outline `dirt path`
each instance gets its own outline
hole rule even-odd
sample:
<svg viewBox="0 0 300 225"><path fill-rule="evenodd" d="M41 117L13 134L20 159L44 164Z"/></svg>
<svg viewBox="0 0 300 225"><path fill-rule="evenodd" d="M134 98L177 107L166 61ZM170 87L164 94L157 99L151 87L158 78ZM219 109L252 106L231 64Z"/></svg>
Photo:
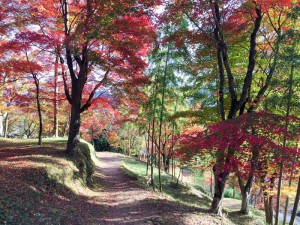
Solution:
<svg viewBox="0 0 300 225"><path fill-rule="evenodd" d="M97 164L95 180L103 185L102 202L105 206L103 225L138 225L143 224L172 225L178 224L182 225L209 224L222 224L218 218L214 218L203 212L201 214L201 209L181 204L165 196L162 196L151 191L146 190L140 186L123 172L120 165L120 161L124 156L118 154L106 152L96 153L100 161Z"/></svg>

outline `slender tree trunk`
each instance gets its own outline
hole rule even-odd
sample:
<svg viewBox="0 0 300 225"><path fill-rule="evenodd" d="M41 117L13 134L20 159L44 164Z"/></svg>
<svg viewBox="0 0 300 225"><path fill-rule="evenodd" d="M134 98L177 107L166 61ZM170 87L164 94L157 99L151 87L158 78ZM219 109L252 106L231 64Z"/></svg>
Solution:
<svg viewBox="0 0 300 225"><path fill-rule="evenodd" d="M290 115L291 107L291 103L293 91L292 89L293 87L293 75L294 67L292 64L291 71L289 78L289 90L287 98L287 107L285 123L285 128L287 132L289 126L289 122L288 118ZM276 204L276 208L275 225L278 225L279 223L279 211L280 207L281 191L282 182L284 158L282 156L282 160L280 163L280 169L278 185L277 199ZM284 134L283 147L287 146L286 145L287 139L287 135L286 133Z"/></svg>
<svg viewBox="0 0 300 225"><path fill-rule="evenodd" d="M209 175L211 175L210 182L210 191L212 197L214 193L213 192L213 170L211 170L211 174Z"/></svg>
<svg viewBox="0 0 300 225"><path fill-rule="evenodd" d="M294 175L294 169L295 163L298 159L298 140L296 146L296 151L294 156L292 164L290 177L289 182L289 187L293 186L292 185L292 179ZM284 213L283 225L287 224L286 223L287 214L288 210L289 200L289 196L287 196L286 199Z"/></svg>
<svg viewBox="0 0 300 225"><path fill-rule="evenodd" d="M4 136L4 131L3 126L4 128L3 123L3 115L0 115L0 136Z"/></svg>
<svg viewBox="0 0 300 225"><path fill-rule="evenodd" d="M40 92L39 81L37 77L32 73L35 83L36 87L36 98L37 108L39 120L39 124L38 141L38 145L42 145L42 135L43 125L42 116L40 100Z"/></svg>
<svg viewBox="0 0 300 225"><path fill-rule="evenodd" d="M54 107L54 114L53 129L54 137L58 138L58 98L57 100L58 92L58 86L57 82L58 76L58 60L59 56L57 55L55 60L54 75Z"/></svg>
<svg viewBox="0 0 300 225"><path fill-rule="evenodd" d="M275 225L278 225L279 223L279 216L280 208L281 192L282 183L283 169L283 158L282 161L280 163L280 169L278 182L277 195L276 204L275 221Z"/></svg>
<svg viewBox="0 0 300 225"><path fill-rule="evenodd" d="M4 130L4 138L7 138L8 137L8 133L9 121L9 115L10 114L6 113L5 117L5 121L4 125L5 123Z"/></svg>
<svg viewBox="0 0 300 225"><path fill-rule="evenodd" d="M42 145L42 135L43 125L42 116L40 100L40 87L39 80L36 73L35 74L30 65L30 72L35 84L36 88L36 97L35 95L36 101L38 114L39 120L39 124L38 141L38 145ZM28 63L30 62L27 51L26 53L26 58Z"/></svg>
<svg viewBox="0 0 300 225"><path fill-rule="evenodd" d="M160 161L161 154L161 150L162 128L164 107L165 95L166 80L167 74L168 62L169 58L170 44L168 46L166 59L165 64L163 80L162 98L160 116L159 134L158 152L158 169L159 175L158 173L159 179L159 188L160 192L162 191L161 178L161 159Z"/></svg>
<svg viewBox="0 0 300 225"><path fill-rule="evenodd" d="M295 219L297 212L299 204L300 196L300 175L299 177L297 189L296 196L292 212L291 217L291 219L289 225L294 225L295 221Z"/></svg>
<svg viewBox="0 0 300 225"><path fill-rule="evenodd" d="M163 168L165 172L167 172L166 169L166 158L165 154L162 154Z"/></svg>
<svg viewBox="0 0 300 225"><path fill-rule="evenodd" d="M233 198L234 200L236 197L236 191L235 186L232 186L233 194L232 192Z"/></svg>
<svg viewBox="0 0 300 225"><path fill-rule="evenodd" d="M273 225L273 195L271 195L267 192L265 188L263 189L264 203L265 213L266 219L266 223L269 225ZM271 178L270 179L270 190L272 191L274 187L275 183L274 185L275 178L273 177Z"/></svg>
<svg viewBox="0 0 300 225"><path fill-rule="evenodd" d="M173 143L174 135L175 127L175 123L176 122L172 121L172 127L171 142L171 152L172 168L171 174L172 178L172 182L174 179L175 174L174 171L175 171L174 166L174 147ZM177 99L176 101L175 111L176 113Z"/></svg>
<svg viewBox="0 0 300 225"><path fill-rule="evenodd" d="M155 125L155 121L156 105L157 89L157 83L155 82L154 92L153 94L154 98L154 102L152 112L152 117L153 115L152 122L152 129L151 146L151 186L155 189L153 169L154 160L154 156L155 152L154 149L154 145Z"/></svg>
<svg viewBox="0 0 300 225"><path fill-rule="evenodd" d="M166 173L169 173L170 161L170 157L169 155L166 159L166 163L165 170Z"/></svg>
<svg viewBox="0 0 300 225"><path fill-rule="evenodd" d="M149 120L148 129L147 135L148 134L146 139L148 139L144 141L146 141L146 155L147 165L146 172L146 176L148 176L149 164L149 157L150 141L150 135L151 123Z"/></svg>

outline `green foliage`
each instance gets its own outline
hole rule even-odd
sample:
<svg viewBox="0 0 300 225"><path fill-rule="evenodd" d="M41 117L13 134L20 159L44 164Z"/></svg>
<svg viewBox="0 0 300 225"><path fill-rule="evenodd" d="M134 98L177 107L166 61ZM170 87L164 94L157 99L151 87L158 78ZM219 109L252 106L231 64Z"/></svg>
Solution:
<svg viewBox="0 0 300 225"><path fill-rule="evenodd" d="M102 135L97 139L95 139L93 140L95 149L97 151L112 151L113 148L110 145L107 139Z"/></svg>
<svg viewBox="0 0 300 225"><path fill-rule="evenodd" d="M228 187L225 191L224 193L224 197L227 198L232 198L240 200L241 200L241 198L240 194L236 189L235 192L235 198L234 198L233 194L234 195L233 193L234 191L232 187Z"/></svg>

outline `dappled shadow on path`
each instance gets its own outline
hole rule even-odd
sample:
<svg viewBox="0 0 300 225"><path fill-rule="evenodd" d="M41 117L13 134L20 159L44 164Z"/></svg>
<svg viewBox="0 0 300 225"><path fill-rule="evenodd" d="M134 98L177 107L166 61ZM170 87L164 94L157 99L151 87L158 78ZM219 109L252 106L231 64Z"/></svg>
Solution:
<svg viewBox="0 0 300 225"><path fill-rule="evenodd" d="M151 224L203 224L221 224L219 218L215 218L215 220L211 222L212 216L205 222L205 217L208 211L194 206L190 206L177 202L172 199L145 189L140 186L132 177L127 176L120 167L120 159L125 156L117 154L103 152L105 153L96 153L100 159L100 163L97 168L95 176L95 181L102 184L106 197L103 203L107 208L107 217L105 220L107 224L116 225L128 225Z"/></svg>

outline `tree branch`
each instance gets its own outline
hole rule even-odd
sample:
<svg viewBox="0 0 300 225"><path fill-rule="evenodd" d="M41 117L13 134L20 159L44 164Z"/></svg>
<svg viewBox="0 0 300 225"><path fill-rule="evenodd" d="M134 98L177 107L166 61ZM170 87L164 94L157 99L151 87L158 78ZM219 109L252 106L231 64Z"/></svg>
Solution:
<svg viewBox="0 0 300 225"><path fill-rule="evenodd" d="M90 107L95 94L98 88L102 85L107 81L107 77L110 71L109 69L105 74L103 78L94 88L90 94L88 99L85 104L81 107L80 111L81 113L85 111Z"/></svg>

